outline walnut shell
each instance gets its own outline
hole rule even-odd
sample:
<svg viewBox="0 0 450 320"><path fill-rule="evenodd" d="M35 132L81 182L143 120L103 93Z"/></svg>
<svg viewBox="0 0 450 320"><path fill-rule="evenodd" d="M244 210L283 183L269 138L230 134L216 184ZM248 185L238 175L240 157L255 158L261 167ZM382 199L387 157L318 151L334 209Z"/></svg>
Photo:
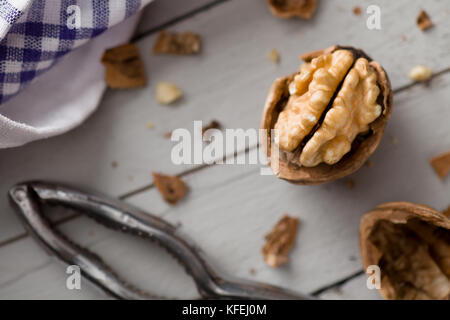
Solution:
<svg viewBox="0 0 450 320"><path fill-rule="evenodd" d="M390 81L385 71L380 64L370 58L361 50L352 47L334 46L326 49L304 54L300 58L308 62L317 57L325 54L329 54L341 49L352 51L355 58L366 58L377 75L377 84L380 90L377 101L382 107L381 115L376 120L369 124L369 132L364 135L358 135L352 144L349 152L333 165L322 163L312 167L302 166L292 160L294 156L299 156L305 144L320 127L323 121L323 117L295 151L289 152L280 149L278 154L272 154L272 132L279 115L286 105L289 95L289 86L297 73L284 77L276 79L272 85L267 96L262 116L261 127L268 134L262 137L261 142L273 172L277 177L296 184L311 185L329 182L348 175L359 169L376 149L381 139L388 119L392 110L393 98ZM335 97L328 103L330 107ZM323 112L324 116L328 111L329 107Z"/></svg>
<svg viewBox="0 0 450 320"><path fill-rule="evenodd" d="M361 218L360 229L360 242L361 256L365 269L371 265L379 265L381 272L381 283L380 294L386 299L450 299L450 219L443 214L429 207L407 202L392 202L379 205L373 210L367 213Z"/></svg>
<svg viewBox="0 0 450 320"><path fill-rule="evenodd" d="M304 19L310 19L314 13L316 9L317 4L317 0L267 0L269 8L273 15L284 19L288 18L297 17Z"/></svg>

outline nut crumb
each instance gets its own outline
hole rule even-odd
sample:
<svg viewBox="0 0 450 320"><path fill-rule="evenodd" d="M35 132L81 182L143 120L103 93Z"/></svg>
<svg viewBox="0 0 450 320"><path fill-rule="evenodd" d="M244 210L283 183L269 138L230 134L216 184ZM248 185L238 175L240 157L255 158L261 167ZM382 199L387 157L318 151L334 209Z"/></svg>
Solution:
<svg viewBox="0 0 450 320"><path fill-rule="evenodd" d="M273 62L273 63L278 64L280 60L280 57L279 53L276 49L272 49L269 53L268 55L268 59Z"/></svg>
<svg viewBox="0 0 450 320"><path fill-rule="evenodd" d="M146 122L145 126L146 126L147 129L153 129L154 128L154 124L151 122Z"/></svg>
<svg viewBox="0 0 450 320"><path fill-rule="evenodd" d="M355 185L355 183L353 179L347 179L345 183L346 183L346 187L347 185L348 189L352 190L350 189L354 189Z"/></svg>
<svg viewBox="0 0 450 320"><path fill-rule="evenodd" d="M167 131L169 132L165 132L163 136L165 138L170 139L172 135L172 131Z"/></svg>
<svg viewBox="0 0 450 320"><path fill-rule="evenodd" d="M182 97L182 93L180 89L175 85L171 83L165 82L159 82L156 87L156 96L158 103L163 104L170 104L178 100Z"/></svg>
<svg viewBox="0 0 450 320"><path fill-rule="evenodd" d="M354 16L355 15L361 15L362 12L360 7L359 6L355 6L353 9Z"/></svg>
<svg viewBox="0 0 450 320"><path fill-rule="evenodd" d="M146 77L144 68L138 49L135 44L126 44L114 48L108 49L105 51L101 59L102 64L105 66L105 79L109 87L118 89L142 87L146 85Z"/></svg>
<svg viewBox="0 0 450 320"><path fill-rule="evenodd" d="M432 70L429 68L425 66L421 65L417 65L410 70L409 75L410 78L415 81L422 82L427 81L431 78L432 74Z"/></svg>
<svg viewBox="0 0 450 320"><path fill-rule="evenodd" d="M158 37L153 48L153 54L163 54L184 55L195 54L199 53L201 45L201 40L200 35L196 34L192 32L176 33L162 31L158 33Z"/></svg>
<svg viewBox="0 0 450 320"><path fill-rule="evenodd" d="M208 125L203 126L202 131L202 135L205 135L206 131L210 129L219 129L221 128L221 124L216 120L212 120Z"/></svg>
<svg viewBox="0 0 450 320"><path fill-rule="evenodd" d="M267 0L268 5L270 10L272 14L280 18L286 18L297 17L305 19L310 19L314 13L317 5L316 0Z"/></svg>
<svg viewBox="0 0 450 320"><path fill-rule="evenodd" d="M154 183L160 193L165 201L173 205L183 198L186 194L188 189L186 185L179 177L175 176L171 176L160 174L161 173L151 172L154 179Z"/></svg>
<svg viewBox="0 0 450 320"><path fill-rule="evenodd" d="M443 180L447 175L450 171L450 151L443 153L436 156L430 159L430 163L433 168L440 179Z"/></svg>
<svg viewBox="0 0 450 320"><path fill-rule="evenodd" d="M416 21L418 27L423 31L424 31L432 27L433 25L433 24L428 14L423 10L422 9L419 13L419 14Z"/></svg>
<svg viewBox="0 0 450 320"><path fill-rule="evenodd" d="M255 275L256 274L256 270L254 268L250 268L249 271L249 272L251 275Z"/></svg>
<svg viewBox="0 0 450 320"><path fill-rule="evenodd" d="M117 168L118 166L118 162L116 161L112 161L111 164L112 168Z"/></svg>
<svg viewBox="0 0 450 320"><path fill-rule="evenodd" d="M369 168L373 168L374 166L374 165L373 161L369 160L367 161L366 161L365 165Z"/></svg>
<svg viewBox="0 0 450 320"><path fill-rule="evenodd" d="M264 260L270 267L276 268L282 264L285 264L288 260L287 256L294 244L298 227L298 218L289 216L285 213L273 228L265 237L266 242L262 250Z"/></svg>

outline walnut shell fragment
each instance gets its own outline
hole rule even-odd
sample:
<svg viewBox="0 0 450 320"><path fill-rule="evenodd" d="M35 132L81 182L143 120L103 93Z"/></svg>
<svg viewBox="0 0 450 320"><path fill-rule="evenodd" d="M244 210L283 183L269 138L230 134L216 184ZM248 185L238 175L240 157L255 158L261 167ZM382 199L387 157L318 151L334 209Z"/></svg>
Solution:
<svg viewBox="0 0 450 320"><path fill-rule="evenodd" d="M153 48L153 54L163 54L184 55L195 54L200 52L201 39L199 35L192 32L176 33L162 31L158 33L158 37Z"/></svg>
<svg viewBox="0 0 450 320"><path fill-rule="evenodd" d="M316 9L317 4L317 0L267 0L268 5L270 10L272 14L280 18L287 18L298 17L304 19L310 19L314 13Z"/></svg>
<svg viewBox="0 0 450 320"><path fill-rule="evenodd" d="M272 170L277 177L296 184L316 184L325 183L348 175L359 169L376 149L380 141L392 109L392 91L388 76L379 63L373 60L361 50L352 47L334 46L327 49L312 52L300 56L306 63L301 66L298 72L286 77L276 79L272 85L267 96L260 126L266 134L261 140Z"/></svg>
<svg viewBox="0 0 450 320"><path fill-rule="evenodd" d="M450 171L450 151L443 153L436 156L430 159L430 163L433 168L440 179L442 180L447 176Z"/></svg>
<svg viewBox="0 0 450 320"><path fill-rule="evenodd" d="M262 250L264 260L270 267L276 268L288 261L288 254L294 244L298 227L298 218L291 217L285 214L265 237L266 242Z"/></svg>
<svg viewBox="0 0 450 320"><path fill-rule="evenodd" d="M393 202L380 205L362 217L360 225L360 246L362 261L366 270L371 265L376 265L380 267L381 275L381 287L378 292L386 299L450 299L450 218L429 207L407 202Z"/></svg>
<svg viewBox="0 0 450 320"><path fill-rule="evenodd" d="M106 50L102 56L101 61L105 67L105 78L109 87L114 88L131 88L142 87L146 85L146 79L145 70L138 49L135 44L130 43Z"/></svg>
<svg viewBox="0 0 450 320"><path fill-rule="evenodd" d="M433 25L433 24L430 17L429 16L426 11L422 10L419 13L419 14L416 21L418 27L423 31L424 31L432 27Z"/></svg>
<svg viewBox="0 0 450 320"><path fill-rule="evenodd" d="M152 172L153 180L154 178L154 183L160 193L165 201L173 205L182 199L186 194L188 190L186 185L179 177L175 176L171 176L165 175L158 173Z"/></svg>

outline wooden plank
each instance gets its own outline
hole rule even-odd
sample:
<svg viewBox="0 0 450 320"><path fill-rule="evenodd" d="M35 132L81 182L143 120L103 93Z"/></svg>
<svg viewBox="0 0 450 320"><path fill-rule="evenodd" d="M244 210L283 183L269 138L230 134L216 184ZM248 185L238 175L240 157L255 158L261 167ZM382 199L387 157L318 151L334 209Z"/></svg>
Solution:
<svg viewBox="0 0 450 320"><path fill-rule="evenodd" d="M171 21L177 20L179 18L196 11L210 4L214 4L218 0L191 0L187 1L167 0L155 0L144 8L140 22L137 27L136 31L136 35L139 35L155 28L157 28Z"/></svg>
<svg viewBox="0 0 450 320"><path fill-rule="evenodd" d="M219 119L226 127L235 128L257 127L266 92L272 80L278 76L288 74L298 67L298 53L339 43L350 44L362 47L386 66L395 88L410 82L406 75L410 67L418 63L428 63L435 71L450 66L449 41L442 41L450 23L443 2L430 2L426 7L437 26L425 34L413 25L415 16L421 5L419 1L381 1L384 31L371 31L365 28L365 16L356 17L351 13L356 1L321 3L316 16L311 21L275 19L269 12L265 3L258 0L226 2L175 25L174 30L191 30L201 33L204 41L204 50L200 56L187 57L149 56L156 35L143 39L139 44L150 81L148 88L128 91L108 91L98 111L82 126L65 135L25 146L18 149L0 150L0 171L2 179L0 194L5 194L10 186L19 181L38 178L57 180L101 190L106 193L118 195L151 183L150 170L156 170L179 174L189 166L173 165L169 159L172 145L162 135L173 128L183 127L191 129L193 120L204 120ZM154 88L157 81L170 81L178 84L185 93L183 101L173 106L163 107L155 103ZM6 200L0 203L0 243L22 232ZM282 57L280 65L276 66L267 61L266 55L273 48L278 48ZM148 130L145 125L147 121L154 123L155 129ZM408 16L412 20L398 19L398 13L401 8L403 18ZM112 160L120 164L115 169L111 167ZM408 41L400 41L403 34L407 35Z"/></svg>
<svg viewBox="0 0 450 320"><path fill-rule="evenodd" d="M304 292L311 292L344 278L360 270L362 265L359 259L358 230L360 216L381 202L403 200L424 203L443 210L448 204L449 181L442 182L435 175L427 161L430 156L450 146L450 137L448 124L447 103L449 96L450 74L445 74L433 81L429 87L419 86L396 95L396 107L382 143L372 159L374 168L365 167L350 177L355 181L355 189L348 189L344 180L321 186L307 187L295 186L269 176L259 176L259 167L248 165L217 165L186 176L191 191L185 200L173 207L166 204L154 189L132 197L128 201L174 223L181 223L181 231L195 240L211 260L225 272L244 278L260 280ZM182 292L188 292L191 297L195 292L189 278L184 275L173 260L157 248L115 233L95 229L94 235L89 233L94 227L93 222L80 219L63 225L64 231L81 243L108 257L120 273L124 273L130 278L155 292L176 296ZM53 263L43 267L42 258L35 257L46 253L37 250L29 238L0 249L0 297L32 297L33 293L24 292L27 285L35 287L44 279L50 280L55 271ZM298 216L301 221L297 242L290 256L290 264L277 270L271 269L264 264L260 253L264 235L284 212ZM69 294L61 291L59 283L49 285L48 298ZM359 283L348 297L354 297L361 288ZM91 297L92 291L88 287L86 293L77 293L84 297ZM328 292L322 297L330 298L334 295ZM392 137L398 138L398 143L392 143ZM253 276L249 271L252 267L256 272ZM432 123L434 130L429 130Z"/></svg>
<svg viewBox="0 0 450 320"><path fill-rule="evenodd" d="M162 137L167 130L180 127L192 128L192 120L220 120L228 128L244 128L257 127L266 91L274 77L292 72L298 66L297 53L338 43L353 44L364 48L385 65L395 86L401 86L409 82L405 74L416 63L427 63L437 71L449 66L448 42L442 41L449 24L443 2L432 2L426 6L437 26L425 34L415 28L414 19L420 2L382 2L384 31L370 31L364 28L364 17L353 17L351 10L356 1L321 3L317 16L310 22L277 20L269 14L264 3L255 0L228 2L177 25L174 29L202 32L205 46L200 57L172 57L143 55L150 80L150 88L134 91L108 92L98 112L81 127L63 136L31 144L22 148L0 151L1 193L5 194L10 185L24 179L38 178L53 179L100 190L111 195L118 195L151 182L149 171L157 170L173 173L184 171L187 166L176 166L169 161L172 144ZM343 182L317 187L294 187L281 181L259 176L256 167L215 167L191 176L188 181L193 188L190 198L172 210L160 201L154 190L129 200L169 219L181 220L186 229L226 271L247 277L249 267L258 269L255 278L300 290L309 291L352 273L360 267L360 263L353 258L358 255L356 236L359 215L380 202L391 200L410 200L434 205L438 209L444 208L449 186L437 181L427 163L428 157L450 146L447 121L448 75L435 80L430 88L417 87L396 97L396 108L383 143L374 157L375 167L363 169L353 177L357 186L354 190L347 190ZM299 215L304 222L290 268L278 272L264 267L259 254L263 236L284 210ZM183 102L172 107L158 106L154 101L153 89L156 82L164 80L175 82L186 92ZM0 205L0 241L21 233L21 228L5 200ZM23 272L21 268L6 268L5 280L12 291ZM265 57L273 46L282 53L280 66L271 65ZM18 260L7 248L0 248L0 259L7 267ZM150 52L155 37L151 36L139 42L141 53ZM24 284L39 283L43 275L30 273ZM401 7L403 15L411 17L411 24L398 19L397 13ZM19 251L25 258L36 249L29 247ZM230 241L230 229L243 232ZM145 127L145 121L152 121L156 128L149 131ZM389 134L398 138L399 144L395 146L390 143ZM72 221L74 234L82 231L88 224L78 228ZM217 241L210 241L211 229L217 234ZM317 230L329 236L316 240ZM408 41L399 42L403 33L407 35ZM118 168L110 167L113 160L118 162ZM254 222L249 232L243 227ZM380 176L390 177L388 182L380 180ZM33 259L23 265L33 267ZM245 243L244 249L235 246ZM136 276L148 277L143 273Z"/></svg>

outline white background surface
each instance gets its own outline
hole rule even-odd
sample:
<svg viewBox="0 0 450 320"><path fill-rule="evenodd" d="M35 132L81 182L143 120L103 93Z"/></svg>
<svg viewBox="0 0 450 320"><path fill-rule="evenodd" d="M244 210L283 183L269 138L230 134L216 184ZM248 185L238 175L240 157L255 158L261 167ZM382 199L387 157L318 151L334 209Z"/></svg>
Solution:
<svg viewBox="0 0 450 320"><path fill-rule="evenodd" d="M149 79L147 88L125 91L108 90L97 112L81 126L64 135L16 149L0 150L0 194L4 195L0 203L0 298L34 298L49 299L106 298L89 284L84 284L79 292L65 289L65 268L51 258L27 236L6 200L6 192L13 183L37 178L55 180L101 191L114 196L125 196L125 200L170 221L182 223L181 229L197 242L211 259L225 272L244 278L259 280L306 293L321 292L320 297L334 299L379 299L378 293L366 289L358 245L358 230L360 216L381 202L403 200L427 204L441 210L449 205L450 180L440 181L427 163L430 157L450 148L450 73L442 72L450 67L450 5L445 1L376 1L382 11L382 31L366 29L365 8L374 1L359 2L364 14L355 17L352 10L357 1L321 1L315 16L311 21L277 19L270 14L264 0L233 0L216 3L207 10L194 10L212 1L188 1L165 0L153 2L144 12L138 34L162 25L170 30L199 32L203 39L202 55L189 57L154 56L150 54L157 33L152 32L138 41ZM298 54L326 47L334 44L350 45L362 48L385 67L395 90L393 114L382 142L372 158L374 168L364 167L351 177L355 182L355 189L347 189L345 179L321 186L294 186L270 176L259 176L259 166L210 166L188 173L189 166L176 166L169 161L172 143L162 136L168 131L181 127L192 129L192 121L217 119L227 128L258 128L266 92L275 77L288 74L299 67ZM107 230L84 218L76 218L60 225L72 238L100 254L126 278L151 292L185 298L197 296L194 285L175 261L154 245ZM260 251L264 242L263 237L284 212L300 217L301 222L298 237L288 265L274 271L264 264ZM192 190L185 199L174 208L163 202L152 184L151 171L182 174ZM184 99L172 106L160 106L155 102L154 89L158 81L174 82L185 92ZM421 84L409 86L408 70L418 64L426 64L438 74L428 86ZM437 26L426 32L420 31L414 23L420 8L425 8ZM274 47L280 52L281 62L277 66L267 60L267 55ZM144 125L149 121L156 126L150 130ZM164 24L182 15L175 23ZM117 160L118 166L113 168L111 162Z"/></svg>

